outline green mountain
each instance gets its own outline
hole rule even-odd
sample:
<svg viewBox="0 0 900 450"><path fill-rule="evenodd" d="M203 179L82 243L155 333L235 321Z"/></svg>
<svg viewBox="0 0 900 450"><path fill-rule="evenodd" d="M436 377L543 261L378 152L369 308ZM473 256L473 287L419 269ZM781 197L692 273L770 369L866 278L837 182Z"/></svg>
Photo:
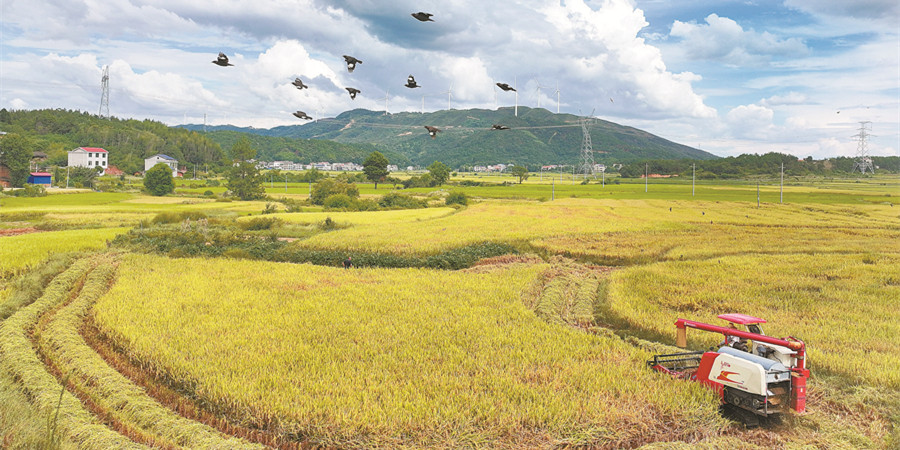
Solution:
<svg viewBox="0 0 900 450"><path fill-rule="evenodd" d="M271 129L224 127L208 127L210 138L226 148L231 147L220 141L216 134L226 130L284 139L284 145L292 139L327 140L348 144L369 146L382 152L393 162L404 164L401 155L413 164L423 166L439 160L452 167L505 163L522 164L533 167L548 164L572 164L580 159L583 135L579 116L567 114L555 114L545 109L537 109L520 106L518 117L514 115L513 108L456 110L443 110L425 114L408 112L385 115L381 112L358 109L345 112L336 117L300 125L276 127ZM714 159L718 157L707 152L672 142L646 132L595 118L589 127L596 163L621 163L649 159ZM433 139L429 138L425 125L435 126L443 131ZM491 130L493 124L508 126L510 130ZM354 155L344 160L359 162L366 157ZM257 147L264 146L255 140Z"/></svg>

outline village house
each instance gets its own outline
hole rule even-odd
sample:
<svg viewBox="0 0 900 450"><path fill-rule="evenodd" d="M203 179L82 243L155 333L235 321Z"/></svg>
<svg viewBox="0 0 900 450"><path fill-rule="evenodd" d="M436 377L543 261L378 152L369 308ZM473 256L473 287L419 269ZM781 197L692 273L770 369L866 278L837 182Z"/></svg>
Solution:
<svg viewBox="0 0 900 450"><path fill-rule="evenodd" d="M52 182L52 174L45 172L31 172L27 180L27 184L37 185L41 185L47 187L51 186Z"/></svg>
<svg viewBox="0 0 900 450"><path fill-rule="evenodd" d="M178 161L170 156L162 154L157 154L145 159L145 172L152 168L157 164L162 163L168 165L172 171L172 176L177 178L178 174Z"/></svg>
<svg viewBox="0 0 900 450"><path fill-rule="evenodd" d="M68 167L75 167L100 168L99 173L102 176L108 166L108 153L104 148L80 147L68 152Z"/></svg>

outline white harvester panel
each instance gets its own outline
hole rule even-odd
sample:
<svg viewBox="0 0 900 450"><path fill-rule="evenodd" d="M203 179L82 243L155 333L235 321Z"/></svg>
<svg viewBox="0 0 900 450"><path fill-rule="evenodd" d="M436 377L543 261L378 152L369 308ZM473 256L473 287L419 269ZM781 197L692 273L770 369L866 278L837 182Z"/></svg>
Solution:
<svg viewBox="0 0 900 450"><path fill-rule="evenodd" d="M786 367L779 362L764 358L729 347L723 347L718 350L719 354L714 361L709 376L710 380L750 393L764 396L768 395L768 384L789 380L791 375Z"/></svg>

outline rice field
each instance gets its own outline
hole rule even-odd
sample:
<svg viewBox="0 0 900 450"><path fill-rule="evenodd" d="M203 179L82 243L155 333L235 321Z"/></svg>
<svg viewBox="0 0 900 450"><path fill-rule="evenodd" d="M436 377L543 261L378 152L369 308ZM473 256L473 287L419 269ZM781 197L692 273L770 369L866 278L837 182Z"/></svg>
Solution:
<svg viewBox="0 0 900 450"><path fill-rule="evenodd" d="M524 306L523 296L532 295L544 264L518 264L495 270L468 273L412 269L343 269L258 262L171 260L160 256L130 255L121 263L115 286L93 307L98 326L148 364L193 387L196 394L249 424L265 427L277 426L307 436L321 445L543 446L555 443L616 445L650 433L677 439L684 430L717 429L722 426L707 391L657 377L643 368L644 354L616 338L594 336L546 323Z"/></svg>
<svg viewBox="0 0 900 450"><path fill-rule="evenodd" d="M8 278L44 261L52 254L105 248L108 242L120 234L125 233L131 228L102 228L31 233L12 236L0 237L0 278Z"/></svg>
<svg viewBox="0 0 900 450"><path fill-rule="evenodd" d="M268 214L268 218L276 218L288 224L314 224L321 223L329 218L339 225L349 226L362 225L380 225L413 222L417 222L444 217L456 212L455 208L438 207L436 208L378 211L348 212L316 212L282 213ZM240 217L238 221L249 220L252 217Z"/></svg>

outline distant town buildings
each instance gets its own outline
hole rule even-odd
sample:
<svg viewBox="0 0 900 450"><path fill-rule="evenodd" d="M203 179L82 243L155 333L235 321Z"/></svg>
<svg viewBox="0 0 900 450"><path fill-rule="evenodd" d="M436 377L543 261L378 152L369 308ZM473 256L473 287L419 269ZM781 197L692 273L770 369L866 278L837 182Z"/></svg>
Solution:
<svg viewBox="0 0 900 450"><path fill-rule="evenodd" d="M177 178L178 174L178 161L170 156L162 154L157 154L145 159L145 166L144 170L145 172L152 168L156 165L162 163L168 165L172 171L172 176Z"/></svg>
<svg viewBox="0 0 900 450"><path fill-rule="evenodd" d="M99 167L100 169L99 173L101 176L105 174L105 171L108 166L108 153L105 149L89 147L80 147L68 152L68 167L85 167L93 169Z"/></svg>

